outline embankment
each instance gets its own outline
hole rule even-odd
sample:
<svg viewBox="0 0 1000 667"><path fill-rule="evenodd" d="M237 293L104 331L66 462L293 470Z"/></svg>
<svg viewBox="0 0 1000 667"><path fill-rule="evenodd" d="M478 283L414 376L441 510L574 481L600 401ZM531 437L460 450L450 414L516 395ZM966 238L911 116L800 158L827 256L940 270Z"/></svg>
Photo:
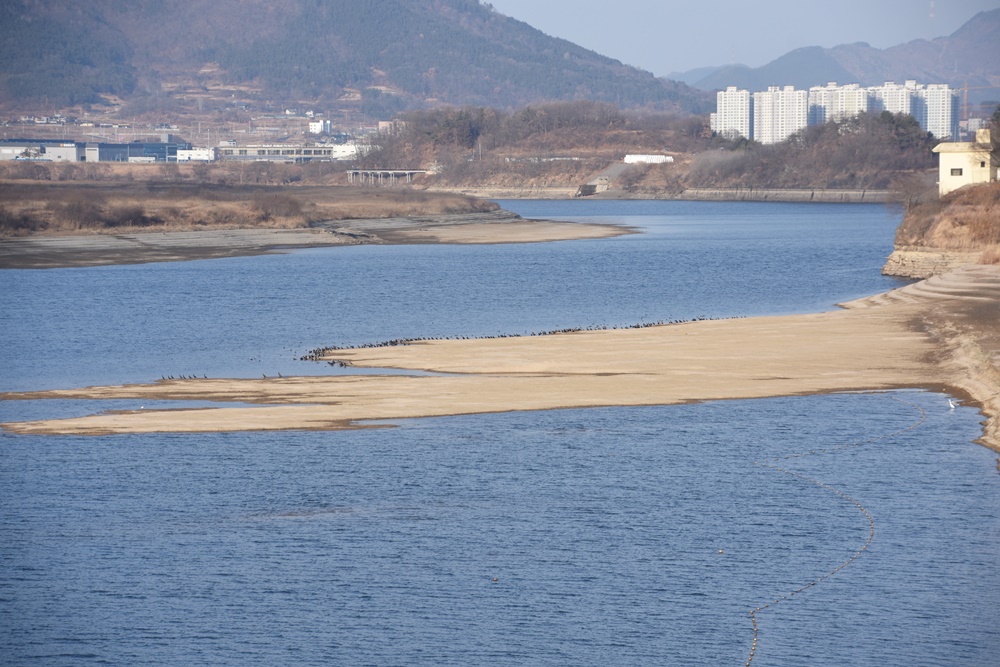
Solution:
<svg viewBox="0 0 1000 667"><path fill-rule="evenodd" d="M841 190L819 189L780 189L758 188L689 188L676 198L687 200L716 201L765 201L788 202L849 203L885 203L891 200L889 191L883 190Z"/></svg>
<svg viewBox="0 0 1000 667"><path fill-rule="evenodd" d="M891 193L885 190L784 189L762 188L688 188L680 192L644 190L633 192L612 186L609 190L587 197L595 199L609 199L715 201L805 202L822 203L886 203L892 201ZM566 199L575 198L579 189L579 184L547 187L463 187L445 188L433 187L432 191L460 194L473 197L492 199Z"/></svg>

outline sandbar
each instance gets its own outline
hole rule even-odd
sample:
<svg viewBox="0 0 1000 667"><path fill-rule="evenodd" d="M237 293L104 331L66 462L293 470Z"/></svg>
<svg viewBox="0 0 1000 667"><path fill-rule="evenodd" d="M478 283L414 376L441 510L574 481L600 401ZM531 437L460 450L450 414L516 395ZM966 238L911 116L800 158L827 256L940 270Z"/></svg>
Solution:
<svg viewBox="0 0 1000 667"><path fill-rule="evenodd" d="M208 229L177 231L123 231L113 234L79 234L64 236L36 236L0 239L0 269L39 269L181 261L257 255L307 248L368 244L450 243L456 244L527 243L604 238L633 233L633 229L613 225L524 219L508 210L486 212L375 219L358 219L318 222L309 228L285 229Z"/></svg>
<svg viewBox="0 0 1000 667"><path fill-rule="evenodd" d="M1000 266L971 266L941 277L847 304L840 310L812 314L703 321L630 329L569 332L539 336L460 340L418 341L403 345L331 351L327 358L360 366L436 372L440 375L365 375L252 379L163 380L145 384L0 394L0 400L56 398L219 401L261 404L257 406L189 410L135 410L66 419L2 424L4 429L15 433L93 435L158 432L203 432L304 429L327 430L362 427L373 421L513 411L614 406L664 405L701 401L908 388L942 389L979 405L988 418L982 443L1000 450Z"/></svg>

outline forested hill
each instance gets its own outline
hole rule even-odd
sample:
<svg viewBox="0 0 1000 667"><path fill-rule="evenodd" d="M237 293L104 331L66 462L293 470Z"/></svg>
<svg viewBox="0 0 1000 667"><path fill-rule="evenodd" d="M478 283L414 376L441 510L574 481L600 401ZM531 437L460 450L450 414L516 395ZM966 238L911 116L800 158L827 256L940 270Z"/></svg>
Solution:
<svg viewBox="0 0 1000 667"><path fill-rule="evenodd" d="M125 98L177 90L176 81L196 78L205 71L218 72L228 85L244 85L270 100L330 102L358 96L387 96L396 107L441 103L512 107L548 100L592 99L630 107L707 112L713 100L706 94L637 69L543 33L474 0L90 0L70 3L63 0L3 0L0 4L0 56L5 65L0 75L4 102L15 107L19 101L42 100L61 105L97 101L103 93Z"/></svg>

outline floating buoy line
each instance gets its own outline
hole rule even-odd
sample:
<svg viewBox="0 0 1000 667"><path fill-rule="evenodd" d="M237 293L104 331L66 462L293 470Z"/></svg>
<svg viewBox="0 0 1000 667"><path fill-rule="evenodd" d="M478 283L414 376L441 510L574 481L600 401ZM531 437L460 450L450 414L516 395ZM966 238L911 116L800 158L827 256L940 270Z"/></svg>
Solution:
<svg viewBox="0 0 1000 667"><path fill-rule="evenodd" d="M838 573L863 555L869 548L875 536L875 521L870 512L857 500L838 489L819 480L786 468L783 462L815 455L827 454L878 443L901 435L920 427L926 421L926 413L919 405L890 395L890 399L918 410L920 416L918 420L906 428L887 434L823 449L815 449L802 453L796 453L754 461L754 465L766 470L788 475L808 484L811 484L852 504L862 513L868 523L869 528L868 537L864 544L845 561L829 571L809 581L792 591L752 608L748 612L752 627L752 642L745 666L751 667L758 645L759 631L757 614L805 592Z"/></svg>

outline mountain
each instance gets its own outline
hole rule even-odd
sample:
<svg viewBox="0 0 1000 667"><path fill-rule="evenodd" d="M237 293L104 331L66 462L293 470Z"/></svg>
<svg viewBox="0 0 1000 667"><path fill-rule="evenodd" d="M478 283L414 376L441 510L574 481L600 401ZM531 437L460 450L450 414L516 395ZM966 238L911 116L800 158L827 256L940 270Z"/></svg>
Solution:
<svg viewBox="0 0 1000 667"><path fill-rule="evenodd" d="M0 0L0 95L5 107L43 100L56 105L95 103L110 96L133 102L142 98L210 101L212 91L224 88L231 94L286 105L301 103L352 103L401 108L447 103L510 107L545 101L586 99L616 103L624 107L701 112L708 109L711 97L686 85L664 79L541 32L474 0L79 0Z"/></svg>
<svg viewBox="0 0 1000 667"><path fill-rule="evenodd" d="M695 70L670 76L705 91L720 89L733 85L751 90L763 90L772 85L793 85L801 89L834 81L843 84L879 85L887 81L901 83L910 78L922 83L947 83L955 87L970 86L970 97L1000 99L1000 8L979 13L951 35L930 40L916 40L886 49L876 49L865 43L846 44L831 48L807 47L794 50L759 68L736 65ZM705 75L696 77L703 70Z"/></svg>

